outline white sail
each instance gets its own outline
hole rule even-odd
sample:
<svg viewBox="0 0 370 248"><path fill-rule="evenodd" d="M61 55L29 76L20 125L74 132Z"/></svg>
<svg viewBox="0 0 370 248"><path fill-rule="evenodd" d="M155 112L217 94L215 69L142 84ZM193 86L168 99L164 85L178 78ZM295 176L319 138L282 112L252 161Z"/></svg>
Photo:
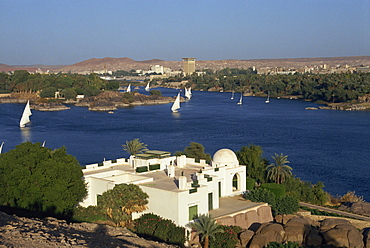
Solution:
<svg viewBox="0 0 370 248"><path fill-rule="evenodd" d="M189 99L191 98L190 87L189 89L185 88L185 97Z"/></svg>
<svg viewBox="0 0 370 248"><path fill-rule="evenodd" d="M266 101L265 102L265 103L269 103L269 93L268 91L268 96Z"/></svg>
<svg viewBox="0 0 370 248"><path fill-rule="evenodd" d="M2 142L0 148L0 155L2 153L2 149L4 144L4 142Z"/></svg>
<svg viewBox="0 0 370 248"><path fill-rule="evenodd" d="M29 103L29 101L28 101L24 109L20 122L20 127L25 127L26 124L30 122L30 119L29 118L32 114Z"/></svg>
<svg viewBox="0 0 370 248"><path fill-rule="evenodd" d="M45 140L42 145L42 147L45 147L46 141L47 140Z"/></svg>
<svg viewBox="0 0 370 248"><path fill-rule="evenodd" d="M236 104L238 105L242 105L242 99L243 93L241 93L240 99L238 103Z"/></svg>
<svg viewBox="0 0 370 248"><path fill-rule="evenodd" d="M174 104L173 102L172 109L171 107L172 112L178 112L178 110L180 107L180 92L179 92L176 98Z"/></svg>
<svg viewBox="0 0 370 248"><path fill-rule="evenodd" d="M145 88L146 91L149 91L150 89L149 82L148 82L146 87Z"/></svg>
<svg viewBox="0 0 370 248"><path fill-rule="evenodd" d="M127 88L126 92L131 92L131 84L129 84L129 86Z"/></svg>
<svg viewBox="0 0 370 248"><path fill-rule="evenodd" d="M188 90L188 91L190 95L192 95L191 88L190 86Z"/></svg>
<svg viewBox="0 0 370 248"><path fill-rule="evenodd" d="M234 99L234 91L232 91L232 94L231 99Z"/></svg>

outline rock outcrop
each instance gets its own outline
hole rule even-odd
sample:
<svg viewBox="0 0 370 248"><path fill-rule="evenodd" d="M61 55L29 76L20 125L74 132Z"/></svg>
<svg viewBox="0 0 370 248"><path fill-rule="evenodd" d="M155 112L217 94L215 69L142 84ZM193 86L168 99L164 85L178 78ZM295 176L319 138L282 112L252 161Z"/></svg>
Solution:
<svg viewBox="0 0 370 248"><path fill-rule="evenodd" d="M68 223L65 221L52 218L40 219L32 219L21 217L13 216L0 212L0 247L25 247L38 248L61 247L74 247L78 248L87 247L100 247L155 248L172 248L177 247L162 243L146 240L138 236L125 228L119 228L101 224L81 223Z"/></svg>
<svg viewBox="0 0 370 248"><path fill-rule="evenodd" d="M353 213L368 216L370 216L370 203L366 202L345 202L341 204L341 206L337 209L347 211Z"/></svg>
<svg viewBox="0 0 370 248"><path fill-rule="evenodd" d="M276 220L280 222L266 223L261 223L259 227L254 233L251 229L245 230L239 234L239 239L241 247L246 247L261 248L272 242L282 243L293 242L301 246L317 247L326 246L344 247L355 248L353 247L361 248L363 247L370 248L370 227L365 229L361 232L347 220L343 219L336 219L332 218L323 220L320 223L312 221L309 217L301 217L290 215L286 216L276 216ZM319 227L315 225L319 223Z"/></svg>

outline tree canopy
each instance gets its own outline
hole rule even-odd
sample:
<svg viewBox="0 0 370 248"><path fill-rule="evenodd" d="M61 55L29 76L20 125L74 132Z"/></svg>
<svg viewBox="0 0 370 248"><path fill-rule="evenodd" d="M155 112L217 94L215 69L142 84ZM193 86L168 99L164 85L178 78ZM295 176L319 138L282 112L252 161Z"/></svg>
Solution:
<svg viewBox="0 0 370 248"><path fill-rule="evenodd" d="M104 213L114 220L118 225L122 225L125 221L129 221L132 217L132 213L137 212L141 212L147 209L146 205L148 202L148 195L141 190L139 186L132 184L119 184L114 186L114 188L103 193L98 202L98 206L102 209Z"/></svg>
<svg viewBox="0 0 370 248"><path fill-rule="evenodd" d="M147 147L147 145L143 143L138 139L132 139L134 140L126 141L126 144L122 145L123 146L123 150L127 152L131 155L135 155L139 153L142 153L148 150Z"/></svg>
<svg viewBox="0 0 370 248"><path fill-rule="evenodd" d="M238 157L239 164L244 165L247 167L246 172L248 177L256 179L259 182L264 182L266 177L265 172L266 168L266 164L267 160L262 157L263 151L261 146L258 146L253 144L249 144L249 146L244 146L238 151L236 153L237 159Z"/></svg>
<svg viewBox="0 0 370 248"><path fill-rule="evenodd" d="M27 209L32 211L53 213L58 214L67 214L86 196L87 192L83 177L82 169L76 158L71 155L67 154L65 146L55 150L53 150L43 147L38 143L25 142L19 145L14 149L0 155L0 205Z"/></svg>
<svg viewBox="0 0 370 248"><path fill-rule="evenodd" d="M184 152L187 157L195 158L196 160L205 159L208 163L211 159L211 158L210 154L204 152L205 150L204 146L199 143L193 142L191 142L189 146L185 147Z"/></svg>

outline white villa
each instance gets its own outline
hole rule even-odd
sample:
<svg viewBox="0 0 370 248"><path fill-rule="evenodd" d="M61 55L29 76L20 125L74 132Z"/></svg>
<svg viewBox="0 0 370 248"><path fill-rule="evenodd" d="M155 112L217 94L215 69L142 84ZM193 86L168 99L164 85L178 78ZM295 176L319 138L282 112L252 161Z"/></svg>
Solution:
<svg viewBox="0 0 370 248"><path fill-rule="evenodd" d="M113 188L117 184L130 183L139 185L141 189L149 195L148 209L144 213L154 213L164 218L173 220L178 225L184 226L197 214L204 214L213 209L219 209L219 198L229 196L240 194L246 189L246 167L240 165L234 152L229 149L220 149L214 155L211 164L208 164L203 160L196 162L194 158L188 158L184 155L180 156L171 156L170 152L151 150L143 154L132 156L128 159L121 158L121 159L105 161L100 164L93 164L87 165L83 171L88 190L88 195L80 205L86 207L92 205L97 205L98 197L106 191Z"/></svg>

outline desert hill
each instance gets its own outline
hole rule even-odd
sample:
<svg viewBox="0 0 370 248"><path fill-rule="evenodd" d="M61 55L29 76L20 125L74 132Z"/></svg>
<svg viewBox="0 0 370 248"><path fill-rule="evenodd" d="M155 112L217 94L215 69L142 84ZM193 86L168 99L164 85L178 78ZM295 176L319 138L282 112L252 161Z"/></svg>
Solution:
<svg viewBox="0 0 370 248"><path fill-rule="evenodd" d="M221 60L196 60L196 69L206 69L219 70L227 67L232 68L239 68L246 69L254 66L257 68L277 67L288 68L295 68L309 66L317 66L326 64L331 66L346 65L353 67L366 66L370 66L370 56L352 56L348 57L335 57L313 58L296 58L274 59L264 59L242 60L229 59ZM147 70L153 65L159 65L170 68L174 71L182 69L183 65L181 58L177 61L166 61L158 59L154 59L141 61L136 61L126 57L122 58L113 58L107 57L105 58L93 58L70 65L60 66L45 66L41 65L35 66L11 66L3 64L0 64L0 70L5 72L23 69L24 70L28 70L33 72L38 68L44 71L49 70L53 72L89 73L93 71L110 71L123 70L127 71L140 69Z"/></svg>

